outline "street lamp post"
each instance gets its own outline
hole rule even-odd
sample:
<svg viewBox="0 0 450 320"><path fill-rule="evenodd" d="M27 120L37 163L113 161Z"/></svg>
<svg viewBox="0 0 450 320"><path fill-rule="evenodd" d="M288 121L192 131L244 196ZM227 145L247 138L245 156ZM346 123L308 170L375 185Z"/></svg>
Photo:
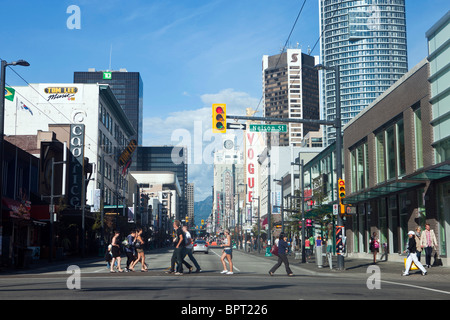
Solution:
<svg viewBox="0 0 450 320"><path fill-rule="evenodd" d="M0 225L2 225L2 201L1 201L3 194L3 165L4 153L3 155L4 147L4 125L5 103L5 83L6 66L13 66L18 65L23 66L27 66L31 65L25 60L19 60L9 63L5 60L1 60L1 68L0 91Z"/></svg>
<svg viewBox="0 0 450 320"><path fill-rule="evenodd" d="M320 64L314 67L315 69L320 70L333 70L335 75L335 91L336 113L334 126L336 130L336 189L338 193L339 187L338 183L339 179L342 179L342 146L343 142L342 133L341 110L340 95L340 69L339 64L331 67ZM337 268L340 270L344 270L345 268L343 252L343 247L341 248L336 248L338 253ZM343 238L343 227L344 225L342 217L340 213L338 213L337 218L337 224L338 232Z"/></svg>

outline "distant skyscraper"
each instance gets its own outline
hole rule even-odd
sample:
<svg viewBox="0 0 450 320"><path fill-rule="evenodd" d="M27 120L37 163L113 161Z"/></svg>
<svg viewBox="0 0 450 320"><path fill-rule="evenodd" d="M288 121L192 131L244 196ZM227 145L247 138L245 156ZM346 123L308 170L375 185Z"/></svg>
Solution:
<svg viewBox="0 0 450 320"><path fill-rule="evenodd" d="M192 183L188 183L187 186L187 209L189 220L188 226L189 225L193 225L195 224L194 215L194 184Z"/></svg>
<svg viewBox="0 0 450 320"><path fill-rule="evenodd" d="M344 125L385 91L408 71L406 29L405 0L364 0L360 1L346 0L319 0L321 41L321 51L322 63L327 66L340 65L340 89L342 122ZM324 110L323 115L325 120L333 120L336 116L334 71L326 70L322 81ZM329 125L324 132L325 146L335 141L335 129Z"/></svg>
<svg viewBox="0 0 450 320"><path fill-rule="evenodd" d="M188 215L187 200L188 179L187 148L182 146L140 146L134 152L135 158L134 156L135 161L131 164L130 171L157 171L162 172L167 171L175 173L179 182L182 195L178 208L177 214L177 218L183 219Z"/></svg>
<svg viewBox="0 0 450 320"><path fill-rule="evenodd" d="M96 71L90 68L88 72L74 72L74 83L102 83L109 84L117 100L138 134L131 139L136 139L138 145L142 145L143 125L143 83L141 78L139 72L129 72L125 69L121 69L118 71Z"/></svg>
<svg viewBox="0 0 450 320"><path fill-rule="evenodd" d="M267 55L263 56L263 83L264 105L264 117L303 119L320 119L319 93L318 72L312 68L318 61L318 57L310 56L302 53L300 49L287 49L286 52L277 55L269 56ZM279 146L301 146L303 138L309 131L318 131L320 127L316 124L304 124L288 123L288 133L280 133L279 138Z"/></svg>

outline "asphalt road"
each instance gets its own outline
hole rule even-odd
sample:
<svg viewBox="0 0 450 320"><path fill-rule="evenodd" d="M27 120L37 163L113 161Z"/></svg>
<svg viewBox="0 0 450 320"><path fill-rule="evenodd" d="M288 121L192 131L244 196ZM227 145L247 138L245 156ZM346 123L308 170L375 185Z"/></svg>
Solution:
<svg viewBox="0 0 450 320"><path fill-rule="evenodd" d="M295 264L290 264L295 277L287 277L283 264L272 277L268 275L268 271L276 262L275 258L247 254L235 250L233 253L234 275L221 275L220 249L212 249L209 254L198 253L194 254L203 271L199 273L182 275L166 274L170 263L171 249L153 251L145 256L149 265L149 272L109 273L104 261L96 260L84 260L73 265L76 271L68 271L69 265L46 266L9 274L0 274L0 300L112 300L126 298L132 300L175 300L183 302L175 312L183 312L180 308L186 307L189 301L225 301L237 303L258 303L262 301L335 300L388 300L437 299L450 299L450 282L429 278L423 283L423 277L409 278L383 276L378 283L370 280L371 274L363 273L319 273ZM122 260L123 268L126 260ZM141 269L139 264L135 270Z"/></svg>

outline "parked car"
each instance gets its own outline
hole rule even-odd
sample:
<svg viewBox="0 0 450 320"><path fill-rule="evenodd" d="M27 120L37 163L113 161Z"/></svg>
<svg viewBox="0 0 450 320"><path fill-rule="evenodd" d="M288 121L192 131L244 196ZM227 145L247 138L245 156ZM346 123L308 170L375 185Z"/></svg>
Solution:
<svg viewBox="0 0 450 320"><path fill-rule="evenodd" d="M209 250L208 245L205 240L196 240L193 245L194 254L196 252L205 252L203 253L208 254Z"/></svg>

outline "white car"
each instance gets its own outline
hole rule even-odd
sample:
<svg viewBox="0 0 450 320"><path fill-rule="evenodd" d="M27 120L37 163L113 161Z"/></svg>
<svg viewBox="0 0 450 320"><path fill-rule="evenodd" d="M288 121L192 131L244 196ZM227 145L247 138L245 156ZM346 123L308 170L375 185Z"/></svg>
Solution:
<svg viewBox="0 0 450 320"><path fill-rule="evenodd" d="M208 254L209 250L208 245L205 240L196 240L193 244L193 252L203 252L206 254Z"/></svg>

